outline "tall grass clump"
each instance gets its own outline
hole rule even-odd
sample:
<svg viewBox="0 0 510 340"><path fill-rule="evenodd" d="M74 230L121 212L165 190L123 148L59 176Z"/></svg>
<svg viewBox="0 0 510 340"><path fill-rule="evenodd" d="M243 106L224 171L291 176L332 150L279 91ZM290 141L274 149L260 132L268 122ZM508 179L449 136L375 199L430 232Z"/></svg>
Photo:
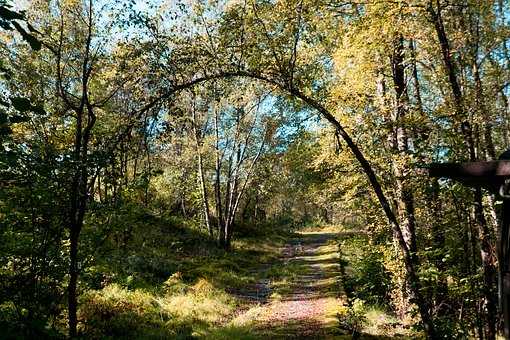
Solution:
<svg viewBox="0 0 510 340"><path fill-rule="evenodd" d="M217 288L205 279L199 279L193 284L187 284L182 281L179 274L173 274L164 284L159 293L150 292L140 289L130 290L117 284L111 284L100 290L89 291L82 298L80 310L80 332L88 338L117 338L126 339L130 338L163 339L167 338L180 339L190 338L204 333L218 325L233 312L236 306L235 300L222 290Z"/></svg>

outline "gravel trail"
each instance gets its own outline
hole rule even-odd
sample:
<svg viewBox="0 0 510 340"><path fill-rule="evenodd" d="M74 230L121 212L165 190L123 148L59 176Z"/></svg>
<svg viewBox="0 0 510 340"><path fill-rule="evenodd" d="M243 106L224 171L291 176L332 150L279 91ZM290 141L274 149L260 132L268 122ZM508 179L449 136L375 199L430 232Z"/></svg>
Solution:
<svg viewBox="0 0 510 340"><path fill-rule="evenodd" d="M256 311L248 311L249 315L245 315L253 326L256 333L271 339L327 339L331 331L332 320L328 313L331 306L337 304L339 266L335 239L338 234L322 232L313 232L309 233L302 233L297 237L289 241L283 250L281 259L288 270L290 276L283 282L274 284L273 290L279 294L260 305Z"/></svg>

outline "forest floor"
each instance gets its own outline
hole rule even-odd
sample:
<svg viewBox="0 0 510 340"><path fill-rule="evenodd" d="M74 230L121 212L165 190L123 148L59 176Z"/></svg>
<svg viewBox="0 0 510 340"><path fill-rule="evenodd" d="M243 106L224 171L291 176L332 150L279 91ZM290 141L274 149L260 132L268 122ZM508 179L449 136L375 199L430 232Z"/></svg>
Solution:
<svg viewBox="0 0 510 340"><path fill-rule="evenodd" d="M258 235L237 238L230 253L220 250L214 244L201 241L203 236L190 229L176 229L173 234L163 232L167 226L166 221L152 218L153 228L143 233L136 233L137 237L133 242L131 256L121 252L108 257L108 261L89 269L90 285L95 277L111 278L109 283L100 283L100 287L88 290L81 299L80 316L80 331L87 338L147 338L247 340L252 339L351 339L349 332L339 321L338 313L345 310L347 300L343 286L358 258L364 258L359 246L366 242L358 233L348 232L339 227L315 228L306 231L284 232L269 228ZM400 322L381 308L369 306L363 313L367 322L362 331L362 339L400 338L407 333L399 326ZM344 269L340 267L343 262L348 263ZM146 224L149 217L145 217L142 226ZM358 243L350 241L360 237Z"/></svg>

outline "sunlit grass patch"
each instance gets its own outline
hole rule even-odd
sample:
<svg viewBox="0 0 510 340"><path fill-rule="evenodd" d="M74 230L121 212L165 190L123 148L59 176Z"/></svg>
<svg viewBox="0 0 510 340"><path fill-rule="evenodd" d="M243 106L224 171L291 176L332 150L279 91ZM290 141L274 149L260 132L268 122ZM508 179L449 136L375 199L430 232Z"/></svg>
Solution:
<svg viewBox="0 0 510 340"><path fill-rule="evenodd" d="M314 224L310 224L310 225L303 227L299 229L299 233L316 233L314 234L323 233L338 233L344 231L344 227L342 225L336 224L319 224L321 225Z"/></svg>
<svg viewBox="0 0 510 340"><path fill-rule="evenodd" d="M163 314L159 313L159 306L153 295L141 290L130 291L116 284L112 284L99 291L90 291L83 296L79 312L80 326L80 331L88 337L95 338L107 337L118 338L125 338L131 336L151 335L164 337L175 335L174 331L166 328L166 322L170 320L170 315Z"/></svg>
<svg viewBox="0 0 510 340"><path fill-rule="evenodd" d="M263 238L247 238L235 240L233 244L234 251L231 255L244 261L248 261L255 264L265 263L275 261L280 255L282 248L287 240L285 236L274 234L273 235L269 235Z"/></svg>
<svg viewBox="0 0 510 340"><path fill-rule="evenodd" d="M384 308L380 308L376 306L371 306L366 308L365 316L367 321L364 329L364 333L381 337L388 337L406 339L417 338L418 334L412 329L412 324L414 324L416 320L400 320L395 316L387 312Z"/></svg>
<svg viewBox="0 0 510 340"><path fill-rule="evenodd" d="M231 320L225 327L238 327L236 328L242 327L246 328L249 327L253 327L256 322L260 319L264 317L267 312L267 309L265 305L257 304L252 306L245 311L241 313Z"/></svg>
<svg viewBox="0 0 510 340"><path fill-rule="evenodd" d="M156 299L162 312L171 315L176 319L198 321L210 325L216 324L232 313L236 305L235 300L222 290L215 288L211 283L204 279L200 279L199 281L189 288L187 292L180 294L168 294L163 297Z"/></svg>
<svg viewBox="0 0 510 340"><path fill-rule="evenodd" d="M80 310L81 330L84 334L91 337L138 338L148 338L187 337L196 332L200 333L219 324L235 310L237 304L235 300L224 291L217 288L205 279L201 279L192 285L185 285L179 277L173 276L165 284L165 293L159 296L139 289L131 291L116 284L110 285L101 290L89 292L83 297Z"/></svg>
<svg viewBox="0 0 510 340"><path fill-rule="evenodd" d="M215 260L213 259L209 262L204 261L193 266L188 266L189 270L186 274L186 278L192 278L200 276L205 277L214 282L215 284L226 287L240 287L253 282L256 280L246 268L241 268L230 259L225 259Z"/></svg>
<svg viewBox="0 0 510 340"><path fill-rule="evenodd" d="M337 328L338 326L338 317L337 317L339 306L341 306L345 304L346 303L345 296L341 296L343 297L330 298L326 300L325 309L325 324L329 325L331 327Z"/></svg>
<svg viewBox="0 0 510 340"><path fill-rule="evenodd" d="M292 291L292 287L290 281L289 283L289 279L285 277L277 281L274 281L271 286L272 290L271 298L275 298L278 300L282 299L282 297L291 293Z"/></svg>

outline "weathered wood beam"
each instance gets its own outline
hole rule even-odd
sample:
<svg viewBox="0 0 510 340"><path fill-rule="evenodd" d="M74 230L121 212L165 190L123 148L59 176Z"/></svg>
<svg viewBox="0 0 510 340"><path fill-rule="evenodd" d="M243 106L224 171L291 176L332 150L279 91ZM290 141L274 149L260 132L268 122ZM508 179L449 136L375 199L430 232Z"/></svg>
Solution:
<svg viewBox="0 0 510 340"><path fill-rule="evenodd" d="M496 191L506 178L510 178L510 161L481 161L479 162L455 163L433 163L428 166L429 174L432 177L437 177L448 178L459 181L466 185L474 187L485 187Z"/></svg>

